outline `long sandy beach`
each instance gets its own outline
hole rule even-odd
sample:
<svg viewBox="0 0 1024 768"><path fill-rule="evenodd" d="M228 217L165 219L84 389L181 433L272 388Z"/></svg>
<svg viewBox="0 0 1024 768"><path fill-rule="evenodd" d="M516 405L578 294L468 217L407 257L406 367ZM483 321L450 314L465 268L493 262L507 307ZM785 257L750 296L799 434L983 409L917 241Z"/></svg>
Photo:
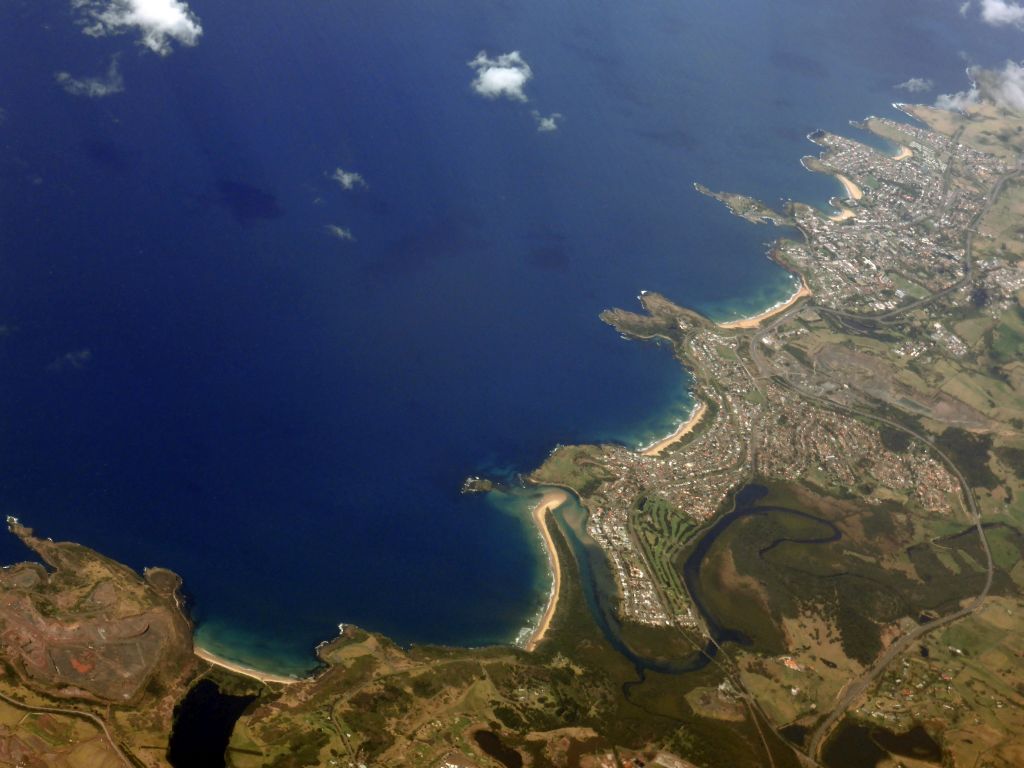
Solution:
<svg viewBox="0 0 1024 768"><path fill-rule="evenodd" d="M555 544L545 520L546 512L555 510L569 499L568 493L561 490L553 490L544 494L532 512L533 518L543 538L548 555L553 577L552 588L548 603L533 633L525 645L526 651L533 651L543 639L549 628L555 614L560 593L561 581L561 569L559 557Z"/></svg>
<svg viewBox="0 0 1024 768"><path fill-rule="evenodd" d="M731 329L753 329L759 327L763 322L788 309L802 298L812 295L810 288L802 278L799 287L790 298L773 306L758 314L750 317L717 324L720 328Z"/></svg>
<svg viewBox="0 0 1024 768"><path fill-rule="evenodd" d="M863 196L862 190L851 180L843 174L835 173L835 177L843 186L846 192L847 197L853 200L860 200Z"/></svg>
<svg viewBox="0 0 1024 768"><path fill-rule="evenodd" d="M666 448L671 445L678 442L695 428L702 418L707 409L706 403L700 402L695 407L686 421L680 424L678 428L669 435L640 450L641 455L648 456L657 456Z"/></svg>
<svg viewBox="0 0 1024 768"><path fill-rule="evenodd" d="M265 672L252 667L230 661L199 646L193 648L194 655L215 666L267 683L295 684L303 681L292 677Z"/></svg>

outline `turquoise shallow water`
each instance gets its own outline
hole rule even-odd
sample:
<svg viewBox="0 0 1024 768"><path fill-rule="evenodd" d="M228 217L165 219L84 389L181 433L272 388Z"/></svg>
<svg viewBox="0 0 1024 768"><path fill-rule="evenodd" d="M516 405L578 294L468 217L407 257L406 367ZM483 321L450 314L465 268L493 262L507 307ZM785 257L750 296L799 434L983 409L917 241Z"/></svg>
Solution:
<svg viewBox="0 0 1024 768"><path fill-rule="evenodd" d="M922 75L946 91L964 87L962 50L991 64L1015 53L1020 32L990 30L945 2L910 0L897 15L888 3L782 2L717 4L679 2L354 2L190 0L204 30L197 46L158 56L138 46L135 35L87 37L67 0L15 0L0 8L0 90L0 325L0 506L49 536L82 541L136 567L161 564L182 573L203 641L243 660L290 672L312 664L311 649L347 621L385 632L404 642L486 643L511 640L546 596L545 560L523 520L457 491L466 474L528 472L558 443L611 439L635 446L669 432L689 409L686 378L666 348L625 342L596 318L608 306L634 307L638 292L652 289L719 317L750 314L788 295L792 279L763 255L774 231L746 225L691 189L693 180L774 200L791 196L825 206L836 185L798 166L815 128L836 130L907 95L892 85ZM518 49L533 71L524 102L480 98L467 62L484 48L493 56ZM99 99L67 94L54 75L102 76L116 55L125 90ZM346 191L329 176L338 167L361 174L367 184ZM564 114L556 132L538 133L533 111ZM0 546L5 561L24 556L9 540ZM352 241L330 235L328 224L351 231Z"/></svg>

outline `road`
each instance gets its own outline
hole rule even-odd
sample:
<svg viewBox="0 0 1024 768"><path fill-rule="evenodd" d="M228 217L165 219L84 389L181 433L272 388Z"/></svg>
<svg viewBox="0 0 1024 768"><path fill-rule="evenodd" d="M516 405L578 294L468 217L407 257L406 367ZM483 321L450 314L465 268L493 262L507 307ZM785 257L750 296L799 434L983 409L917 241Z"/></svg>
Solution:
<svg viewBox="0 0 1024 768"><path fill-rule="evenodd" d="M984 588L965 605L954 612L912 629L895 640L860 677L850 681L842 690L831 708L810 735L805 751L798 756L805 765L819 765L822 747L838 723L884 672L892 661L907 651L925 635L971 615L983 605L990 592L994 576L994 566L988 541L974 493L960 469L930 438L897 422L856 406L835 402L803 387L777 372L763 353L758 342L803 309L801 302L781 313L748 336L749 357L756 371L746 370L757 389L759 378L772 379L807 401L828 409L889 426L923 443L949 470L960 484L962 501L966 513L975 528L987 562ZM964 274L952 284L920 300L876 314L856 314L814 305L819 312L841 322L848 321L864 325L897 323L908 313L933 303L971 284L977 277L974 260L974 243L978 225L991 210L1007 183L1024 173L1024 156L1014 170L1000 177L993 186L984 205L967 226L964 241ZM757 467L756 437L758 425L754 422L749 459L752 466ZM739 684L738 688L752 712L760 710L755 699ZM696 380L714 381L697 365L692 371ZM948 192L950 176L953 169L951 160L944 173L944 189ZM771 754L763 733L760 734L767 753ZM728 655L722 654L723 670ZM695 356L688 354L687 359L694 362Z"/></svg>
<svg viewBox="0 0 1024 768"><path fill-rule="evenodd" d="M960 289L975 279L973 249L976 227L993 206L1006 183L1013 179L1019 178L1024 170L1024 158L1020 158L1014 171L1001 177L994 186L985 205L968 224L965 242L965 273L963 277L947 287L928 296L908 304L876 314L863 314L849 313L825 307L815 306L819 312L841 320L847 320L863 324L878 323L883 325L898 322L902 315L913 310L932 303L943 297Z"/></svg>
<svg viewBox="0 0 1024 768"><path fill-rule="evenodd" d="M968 605L952 613L917 627L897 639L860 678L846 687L829 714L818 726L813 733L808 744L807 753L814 759L818 759L822 745L835 726L848 710L880 676L891 661L909 649L915 642L928 633L959 620L977 611L982 605L990 592L994 576L994 565L989 544L974 494L960 470L935 444L921 435L893 421L853 409L843 408L849 412L878 421L912 436L929 446L932 450L954 474L960 484L969 515L972 519L985 555L987 573L984 588Z"/></svg>
<svg viewBox="0 0 1024 768"><path fill-rule="evenodd" d="M115 752L127 768L136 768L136 764L127 756L115 740L103 719L92 713L79 710L27 705L0 692L0 699L17 708L29 712L69 716L88 720L100 728Z"/></svg>
<svg viewBox="0 0 1024 768"><path fill-rule="evenodd" d="M831 401L795 384L786 377L775 375L771 366L761 351L758 340L774 330L800 308L796 307L780 315L750 338L748 350L760 376L769 377L801 396L826 408L879 422L908 434L928 446L953 474L960 485L968 513L977 531L987 562L987 573L985 587L968 605L952 613L916 628L897 639L862 676L845 687L832 709L811 735L807 748L807 757L816 762L824 742L843 716L880 676L891 661L910 648L915 642L928 633L968 616L980 608L990 591L994 575L994 566L988 541L983 526L980 512L973 492L962 473L955 463L928 438L899 423L873 413ZM996 189L1000 189L1007 177L1003 177ZM900 311L909 311L912 307L904 307Z"/></svg>

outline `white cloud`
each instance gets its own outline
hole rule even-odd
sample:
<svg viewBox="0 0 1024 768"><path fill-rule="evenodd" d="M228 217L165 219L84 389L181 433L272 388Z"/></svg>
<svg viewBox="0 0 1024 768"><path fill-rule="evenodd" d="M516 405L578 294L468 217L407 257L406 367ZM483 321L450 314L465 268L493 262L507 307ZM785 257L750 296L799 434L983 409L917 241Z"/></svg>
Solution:
<svg viewBox="0 0 1024 768"><path fill-rule="evenodd" d="M972 87L968 90L953 94L940 95L936 103L937 107L949 109L965 110L983 100L990 102L1004 109L1024 113L1024 66L1008 60L1002 69L996 70L973 67L968 70L968 74L972 80Z"/></svg>
<svg viewBox="0 0 1024 768"><path fill-rule="evenodd" d="M114 56L105 75L101 77L75 78L69 72L58 72L55 76L58 83L69 93L76 96L84 96L92 98L98 98L121 93L124 89L124 81L119 68L118 58Z"/></svg>
<svg viewBox="0 0 1024 768"><path fill-rule="evenodd" d="M911 93L920 93L932 90L934 86L934 82L930 79L914 77L894 86L893 88L905 90Z"/></svg>
<svg viewBox="0 0 1024 768"><path fill-rule="evenodd" d="M482 96L493 99L503 97L524 102L528 100L524 88L533 75L532 70L518 51L502 54L493 59L489 58L486 51L480 51L472 61L468 62L468 66L476 71L477 76L472 83L473 89Z"/></svg>
<svg viewBox="0 0 1024 768"><path fill-rule="evenodd" d="M202 33L202 28L199 20L184 0L72 0L73 7L82 10L92 21L84 30L87 34L98 37L110 34L120 34L136 28L140 33L142 44L159 55L169 55L172 41L187 46L195 46Z"/></svg>
<svg viewBox="0 0 1024 768"><path fill-rule="evenodd" d="M333 224L325 225L325 230L332 236L343 241L355 241L355 237L350 230Z"/></svg>
<svg viewBox="0 0 1024 768"><path fill-rule="evenodd" d="M559 113L553 113L549 116L544 116L535 109L532 114L537 123L537 130L540 132L553 132L559 130L558 121L562 119L563 115Z"/></svg>
<svg viewBox="0 0 1024 768"><path fill-rule="evenodd" d="M1013 0L981 0L981 16L983 21L993 26L1013 25L1024 28L1024 7Z"/></svg>
<svg viewBox="0 0 1024 768"><path fill-rule="evenodd" d="M79 350L66 353L52 362L47 366L47 370L51 372L59 372L71 370L77 371L85 369L92 361L93 357L92 349L84 348Z"/></svg>
<svg viewBox="0 0 1024 768"><path fill-rule="evenodd" d="M959 11L960 15L966 17L970 9L972 4L972 0L966 0L959 6Z"/></svg>
<svg viewBox="0 0 1024 768"><path fill-rule="evenodd" d="M1024 113L1024 65L1011 61L1007 61L1002 70L989 70L979 69L974 73L976 85L983 97L1006 109Z"/></svg>
<svg viewBox="0 0 1024 768"><path fill-rule="evenodd" d="M976 88L972 88L969 90L951 94L942 94L936 99L935 106L942 109L962 111L972 106L977 104L980 99L980 95Z"/></svg>
<svg viewBox="0 0 1024 768"><path fill-rule="evenodd" d="M364 187L368 186L361 174L354 172L348 172L339 167L329 177L338 182L341 187L346 190L351 190L359 186Z"/></svg>

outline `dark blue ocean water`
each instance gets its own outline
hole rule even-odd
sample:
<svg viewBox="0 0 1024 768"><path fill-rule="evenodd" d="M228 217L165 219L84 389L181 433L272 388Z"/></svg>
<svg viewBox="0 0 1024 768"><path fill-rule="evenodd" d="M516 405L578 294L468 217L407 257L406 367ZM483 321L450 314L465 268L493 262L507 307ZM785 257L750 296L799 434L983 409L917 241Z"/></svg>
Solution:
<svg viewBox="0 0 1024 768"><path fill-rule="evenodd" d="M190 0L205 30L198 46L160 57L137 46L135 36L84 36L68 0L5 0L0 16L0 325L0 512L17 515L44 535L81 541L134 566L165 565L183 574L205 644L241 659L287 670L309 667L312 647L344 620L385 632L404 642L483 643L510 639L545 600L546 562L522 516L458 492L463 476L529 470L557 443L611 439L635 444L667 432L689 407L686 379L665 349L625 342L596 319L606 306L633 306L639 290L652 289L721 317L751 312L788 294L793 280L763 257L770 230L745 225L691 189L693 180L774 200L789 196L824 204L837 185L802 171L798 158L814 149L803 137L816 128L836 130L909 97L891 86L910 77L931 77L941 92L965 88L962 53L991 65L1019 50L1022 32L991 30L944 0L837 2L526 1ZM494 55L518 49L534 71L526 103L485 100L471 91L468 61L482 48ZM126 91L98 99L67 94L54 74L101 75L116 54ZM338 166L361 174L369 186L346 191L327 177ZM530 110L565 115L557 133L538 133ZM355 241L332 238L325 225L349 228ZM7 540L0 552L6 561L23 555Z"/></svg>

